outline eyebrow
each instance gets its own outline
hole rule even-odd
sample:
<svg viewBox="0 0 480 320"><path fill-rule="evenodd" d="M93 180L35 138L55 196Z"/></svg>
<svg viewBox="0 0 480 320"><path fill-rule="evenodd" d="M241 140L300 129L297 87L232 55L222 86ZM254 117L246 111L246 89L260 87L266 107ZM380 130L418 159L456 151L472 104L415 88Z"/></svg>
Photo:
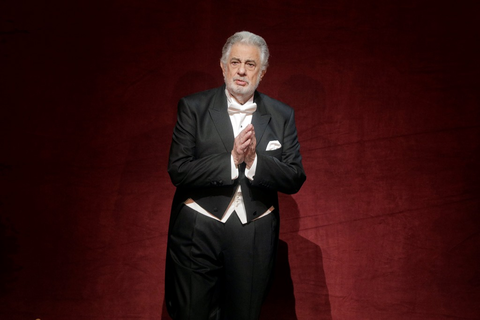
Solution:
<svg viewBox="0 0 480 320"><path fill-rule="evenodd" d="M252 59L248 59L244 61L245 63L250 62L252 62L256 64L257 62L256 60ZM232 57L230 60L230 61L235 60L242 61L240 58Z"/></svg>

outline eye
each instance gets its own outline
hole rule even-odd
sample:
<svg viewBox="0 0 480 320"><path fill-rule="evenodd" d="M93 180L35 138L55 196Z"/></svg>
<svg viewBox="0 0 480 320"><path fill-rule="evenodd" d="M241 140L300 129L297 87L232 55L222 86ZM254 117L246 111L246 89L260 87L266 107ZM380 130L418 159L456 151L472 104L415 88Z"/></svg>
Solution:
<svg viewBox="0 0 480 320"><path fill-rule="evenodd" d="M231 65L234 66L236 66L240 63L237 61L231 61Z"/></svg>
<svg viewBox="0 0 480 320"><path fill-rule="evenodd" d="M251 71L255 70L256 68L256 63L254 62L247 62L246 64L246 68Z"/></svg>

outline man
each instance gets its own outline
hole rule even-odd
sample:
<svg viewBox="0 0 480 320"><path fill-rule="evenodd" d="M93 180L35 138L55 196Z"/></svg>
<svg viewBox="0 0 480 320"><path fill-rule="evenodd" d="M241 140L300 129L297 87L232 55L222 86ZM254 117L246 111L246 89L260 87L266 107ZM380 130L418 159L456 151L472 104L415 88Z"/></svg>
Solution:
<svg viewBox="0 0 480 320"><path fill-rule="evenodd" d="M213 319L242 320L257 319L271 278L279 230L279 213L277 192L292 194L299 190L306 178L302 164L292 108L255 90L267 71L269 53L267 45L262 37L245 31L230 36L223 48L220 64L225 80L225 86L182 98L178 105L177 121L173 134L168 169L172 182L177 188L173 201L170 221L166 273L166 302L170 315L177 320L202 320Z"/></svg>

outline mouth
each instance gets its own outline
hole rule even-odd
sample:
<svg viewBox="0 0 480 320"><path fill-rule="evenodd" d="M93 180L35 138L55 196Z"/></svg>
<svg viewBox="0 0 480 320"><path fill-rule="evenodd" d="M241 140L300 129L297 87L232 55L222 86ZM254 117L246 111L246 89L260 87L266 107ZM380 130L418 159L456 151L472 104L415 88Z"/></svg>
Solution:
<svg viewBox="0 0 480 320"><path fill-rule="evenodd" d="M234 79L234 83L237 85L241 86L245 86L248 85L248 82L244 80L240 79Z"/></svg>

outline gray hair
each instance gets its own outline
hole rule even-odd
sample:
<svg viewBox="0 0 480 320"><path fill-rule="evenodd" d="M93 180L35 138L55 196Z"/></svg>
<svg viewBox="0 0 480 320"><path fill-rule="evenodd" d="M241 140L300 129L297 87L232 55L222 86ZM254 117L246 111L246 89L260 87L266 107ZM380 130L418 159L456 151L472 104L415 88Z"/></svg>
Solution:
<svg viewBox="0 0 480 320"><path fill-rule="evenodd" d="M269 50L266 41L260 36L247 31L242 31L236 33L227 39L226 43L223 47L222 52L221 62L225 65L227 64L227 57L229 56L232 46L237 43L241 43L251 45L258 47L260 51L261 65L261 71L266 70L268 66Z"/></svg>

